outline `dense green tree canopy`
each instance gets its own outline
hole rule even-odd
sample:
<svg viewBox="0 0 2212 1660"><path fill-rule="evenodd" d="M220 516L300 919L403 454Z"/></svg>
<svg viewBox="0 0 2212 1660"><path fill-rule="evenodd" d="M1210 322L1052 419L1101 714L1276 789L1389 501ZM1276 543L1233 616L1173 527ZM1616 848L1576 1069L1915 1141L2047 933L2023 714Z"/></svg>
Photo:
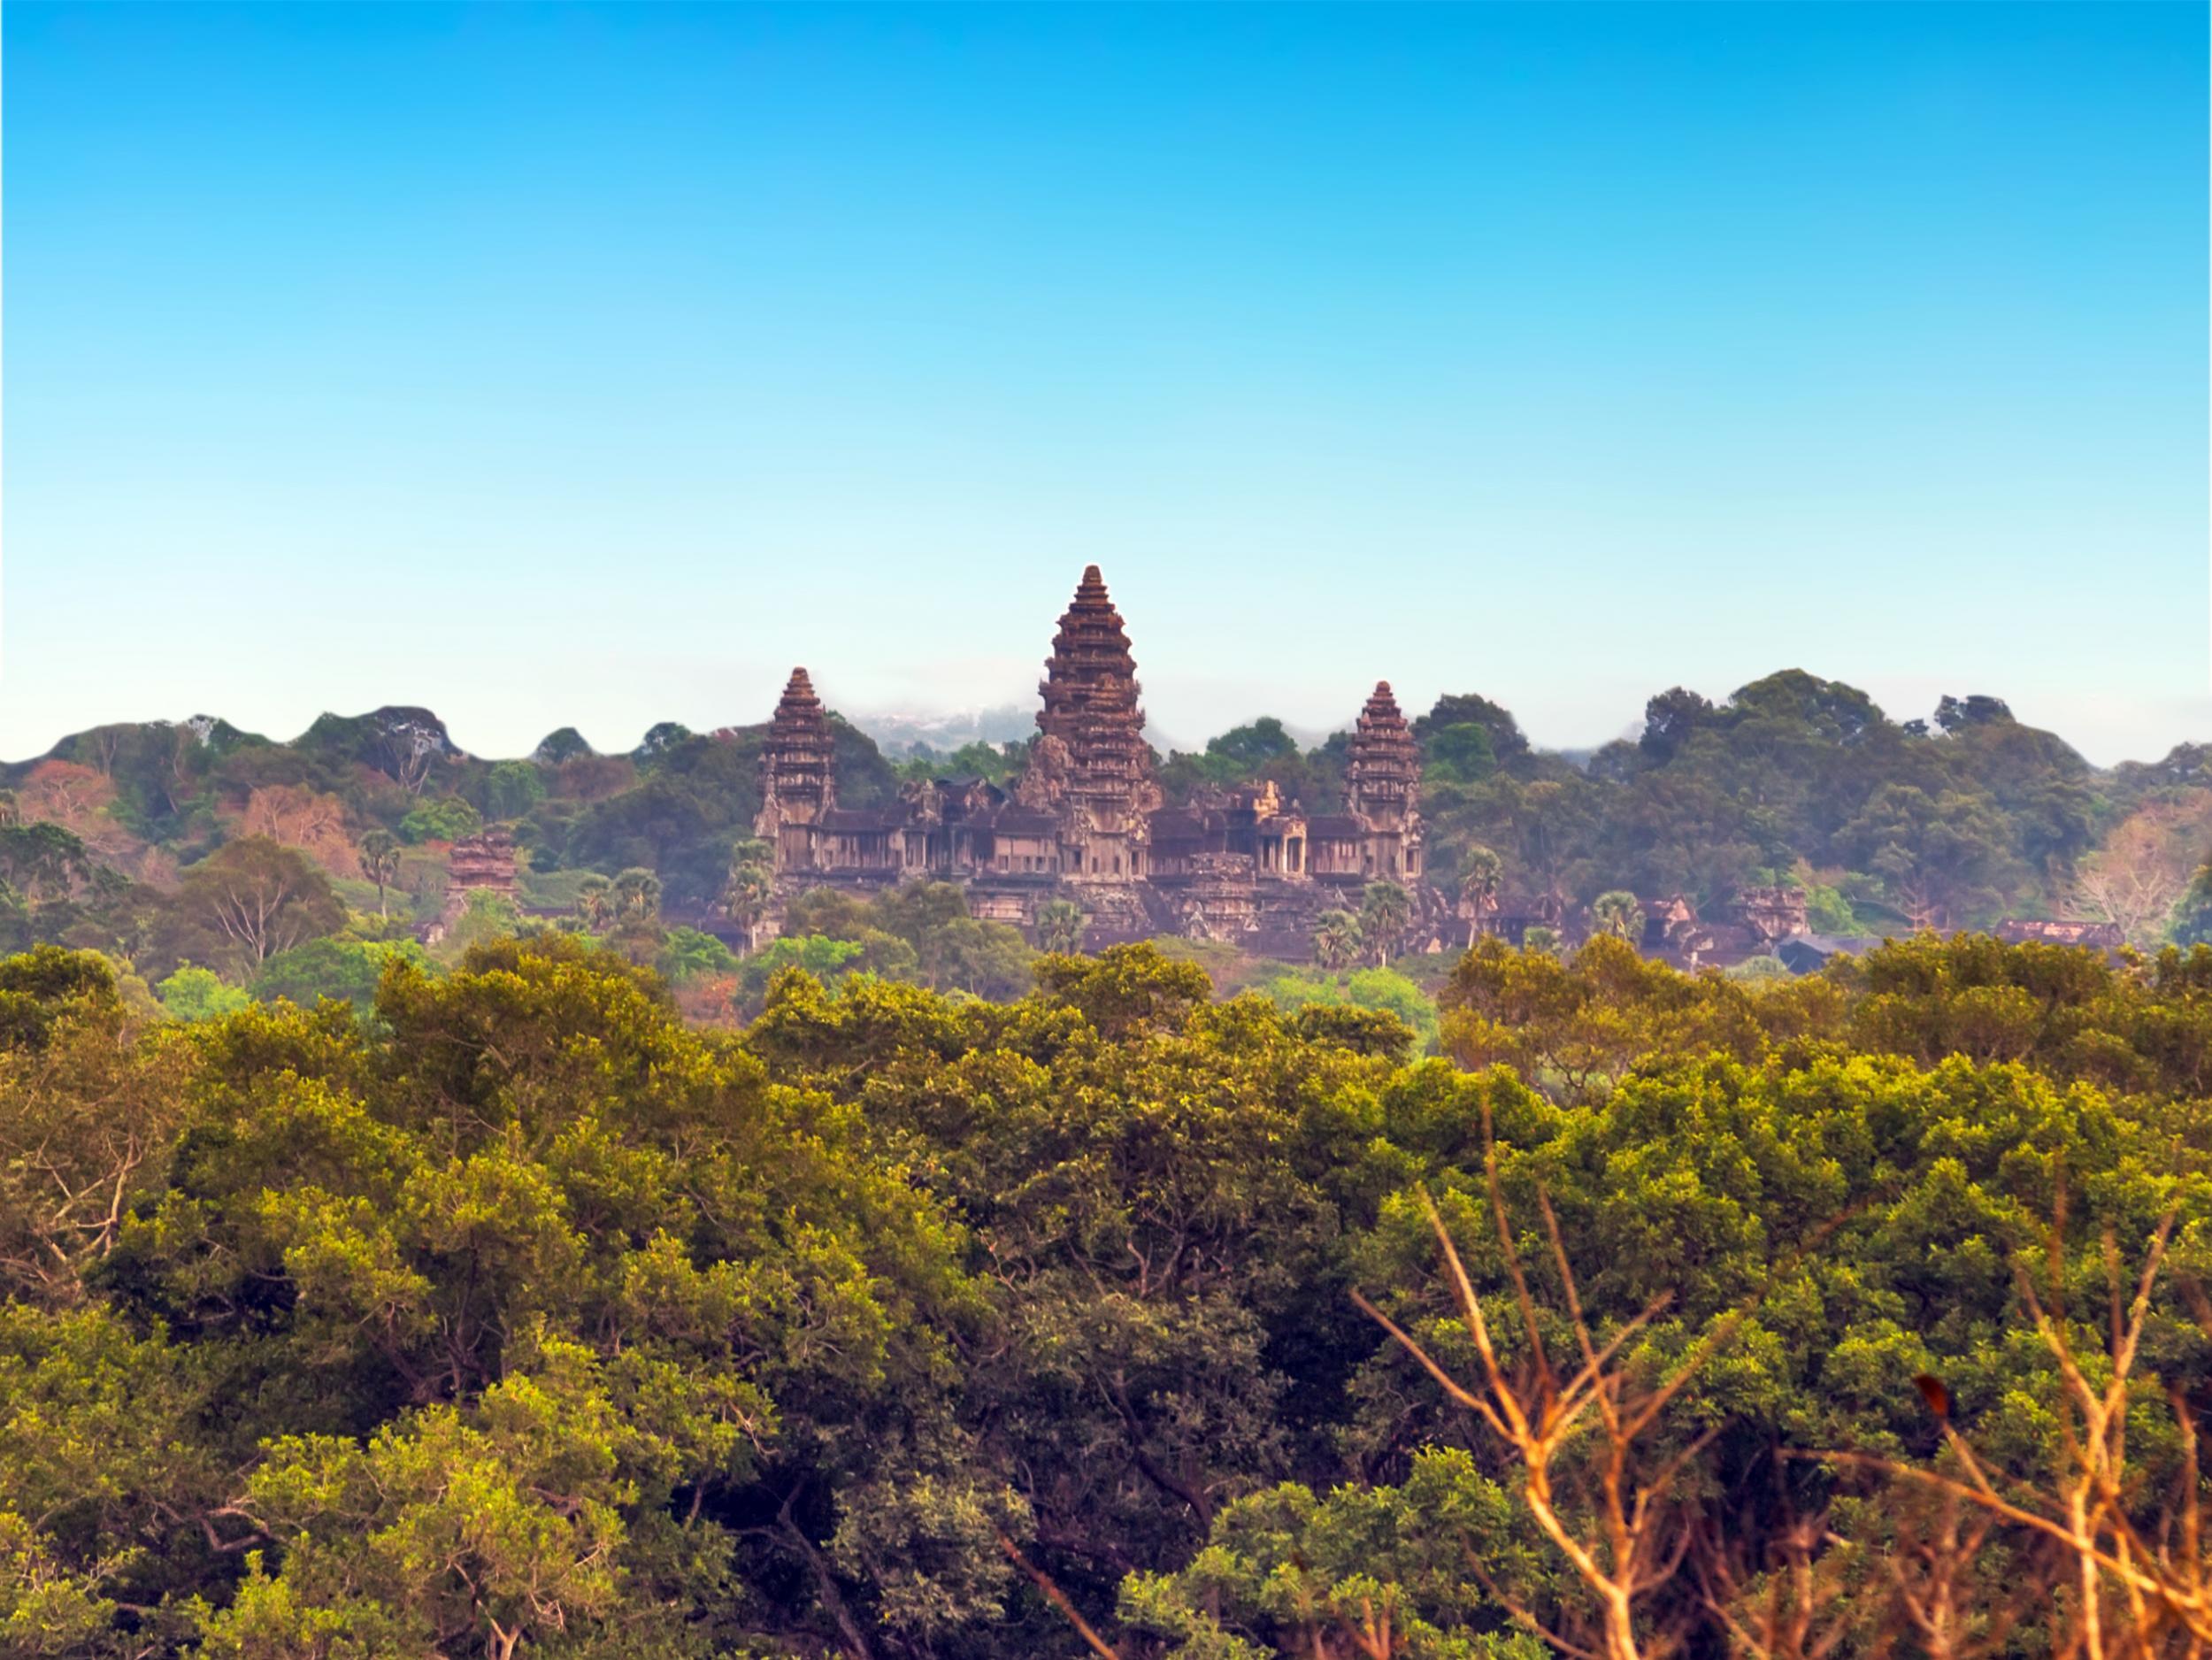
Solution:
<svg viewBox="0 0 2212 1660"><path fill-rule="evenodd" d="M1836 1655L1882 1654L1906 1584L1877 1565L1942 1561L1939 1515L1881 1460L1937 1472L1948 1422L2023 1505L2051 1489L2066 1387L2031 1313L2059 1308L2073 1351L2103 1357L2108 1276L2131 1287L2163 1227L2169 1259L2147 1282L2121 1500L2147 1536L2171 1522L2184 1454L2173 1416L2212 1405L2212 1337L2194 1311L2212 1226L2202 1097L2212 1072L2212 949L2117 965L2093 953L1965 938L1897 947L1774 988L1675 973L1603 937L1563 959L1484 943L1445 989L1444 1058L1418 1059L1405 1021L1333 995L1216 998L1203 972L1141 946L1040 959L1030 993L995 1003L851 972L853 911L923 936L970 919L926 892L898 913L823 895L785 955L841 977L782 971L741 1034L687 1028L653 972L557 934L480 945L449 974L390 957L370 1009L281 1000L185 1026L134 1003L101 958L48 949L0 966L0 1616L17 1650L64 1655L1067 1656L1084 1651L1071 1611L1123 1656L1535 1656L1515 1610L1567 1636L1601 1629L1599 1598L1532 1518L1523 1466L1353 1299L1363 1295L1453 1378L1481 1369L1427 1216L1432 1199L1516 1377L1535 1388L1533 1333L1565 1365L1579 1314L1628 1390L1679 1379L1628 1479L1671 1472L1640 1526L1681 1564L1634 1595L1635 1640L1718 1654L1807 1528ZM2007 1526L1960 1572L1962 1609L2024 1660L2072 1616L2045 1538ZM1605 1439L1588 1429L1550 1469L1569 1532L1592 1525Z"/></svg>
<svg viewBox="0 0 2212 1660"><path fill-rule="evenodd" d="M324 871L298 850L257 836L229 842L186 872L175 894L165 902L152 937L154 960L173 962L188 959L222 967L242 980L279 954L336 931L345 918Z"/></svg>

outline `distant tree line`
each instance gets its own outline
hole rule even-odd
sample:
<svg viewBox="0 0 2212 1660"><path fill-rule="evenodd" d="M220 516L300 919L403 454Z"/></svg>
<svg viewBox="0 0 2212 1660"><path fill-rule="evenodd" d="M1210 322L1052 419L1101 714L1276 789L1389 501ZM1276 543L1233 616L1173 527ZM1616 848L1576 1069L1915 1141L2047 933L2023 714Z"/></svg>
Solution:
<svg viewBox="0 0 2212 1660"><path fill-rule="evenodd" d="M704 734L664 722L628 754L602 755L565 728L524 758L488 762L460 752L430 711L393 707L351 719L326 716L293 742L273 743L213 719L105 726L68 738L39 761L0 768L0 948L53 943L104 950L157 985L187 966L247 988L273 958L325 939L330 991L360 1002L383 948L405 945L444 908L446 848L489 824L508 826L520 852L524 888L512 906L475 901L447 957L474 939L565 917L587 934L604 931L583 885L643 872L655 881L653 917L626 913L625 950L695 987L687 1007L761 1001L763 976L736 986L736 960L759 943L773 872L750 831L759 806L758 726ZM1627 936L1650 901L1678 894L1716 916L1746 887L1798 887L1816 930L1840 937L1986 926L2008 915L2108 919L2142 948L2206 938L2212 918L2201 872L2212 849L2212 748L2184 744L2159 762L2100 770L1986 695L1944 698L1929 720L1893 720L1855 688L1792 670L1750 684L1718 704L1678 688L1650 700L1641 733L1576 760L1535 749L1509 711L1479 695L1447 696L1414 723L1423 758L1431 877L1466 915L1518 909ZM1158 761L1170 794L1268 781L1310 811L1325 811L1342 792L1345 735L1304 749L1276 719L1263 718ZM1027 753L1018 742L887 761L865 734L834 721L839 796L854 806L887 801L911 777L941 772L1009 782ZM1397 900L1385 885L1321 923L1315 948L1326 970L1370 964L1394 937ZM1080 944L1083 918L1054 911L1041 944ZM963 972L974 986L1010 984L1004 964ZM916 941L918 983L952 987ZM890 931L844 918L840 940Z"/></svg>

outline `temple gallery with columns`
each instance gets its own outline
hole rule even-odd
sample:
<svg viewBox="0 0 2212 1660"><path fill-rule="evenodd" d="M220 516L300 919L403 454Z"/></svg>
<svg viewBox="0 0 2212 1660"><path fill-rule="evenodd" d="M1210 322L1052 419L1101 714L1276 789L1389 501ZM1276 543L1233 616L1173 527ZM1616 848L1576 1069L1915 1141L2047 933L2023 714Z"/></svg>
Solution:
<svg viewBox="0 0 2212 1660"><path fill-rule="evenodd" d="M1414 896L1417 924L1435 908L1424 880L1417 746L1386 682L1378 683L1359 713L1350 742L1341 811L1316 813L1272 786L1206 789L1170 806L1155 773L1129 639L1096 565L1087 568L1053 639L1026 765L1010 790L976 778L941 778L907 785L895 803L861 810L838 804L829 719L804 668L795 668L772 719L761 756L764 802L755 833L772 845L780 899L819 886L874 889L907 880L949 880L966 887L974 915L1032 928L1043 903L1071 899L1087 915L1087 947L1165 934L1214 940L1298 959L1309 955L1313 919L1329 908L1356 909L1368 883L1394 881Z"/></svg>

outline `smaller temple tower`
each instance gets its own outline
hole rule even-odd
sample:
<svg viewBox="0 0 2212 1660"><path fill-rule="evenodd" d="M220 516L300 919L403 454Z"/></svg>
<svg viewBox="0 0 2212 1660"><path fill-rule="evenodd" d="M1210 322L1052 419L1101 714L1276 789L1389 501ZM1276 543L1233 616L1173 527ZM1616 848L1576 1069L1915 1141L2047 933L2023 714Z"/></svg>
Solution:
<svg viewBox="0 0 2212 1660"><path fill-rule="evenodd" d="M755 822L755 834L772 844L776 868L785 871L806 869L815 865L814 835L835 804L833 737L823 706L803 666L795 667L772 718L759 758L764 804Z"/></svg>
<svg viewBox="0 0 2212 1660"><path fill-rule="evenodd" d="M1420 773L1418 749L1387 681L1379 681L1358 717L1351 742L1347 772L1347 810L1358 821L1363 846L1363 874L1371 880L1388 880L1413 887L1423 880L1423 834L1418 808Z"/></svg>

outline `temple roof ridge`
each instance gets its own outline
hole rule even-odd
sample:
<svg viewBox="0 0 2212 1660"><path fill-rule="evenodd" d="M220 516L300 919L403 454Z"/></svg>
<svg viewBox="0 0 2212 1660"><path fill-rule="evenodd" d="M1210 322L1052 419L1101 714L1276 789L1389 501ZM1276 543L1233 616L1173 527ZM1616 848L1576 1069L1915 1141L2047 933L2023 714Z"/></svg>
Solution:
<svg viewBox="0 0 2212 1660"><path fill-rule="evenodd" d="M787 709L802 707L820 708L820 700L812 685L807 670L803 666L794 666L779 703L779 713Z"/></svg>

